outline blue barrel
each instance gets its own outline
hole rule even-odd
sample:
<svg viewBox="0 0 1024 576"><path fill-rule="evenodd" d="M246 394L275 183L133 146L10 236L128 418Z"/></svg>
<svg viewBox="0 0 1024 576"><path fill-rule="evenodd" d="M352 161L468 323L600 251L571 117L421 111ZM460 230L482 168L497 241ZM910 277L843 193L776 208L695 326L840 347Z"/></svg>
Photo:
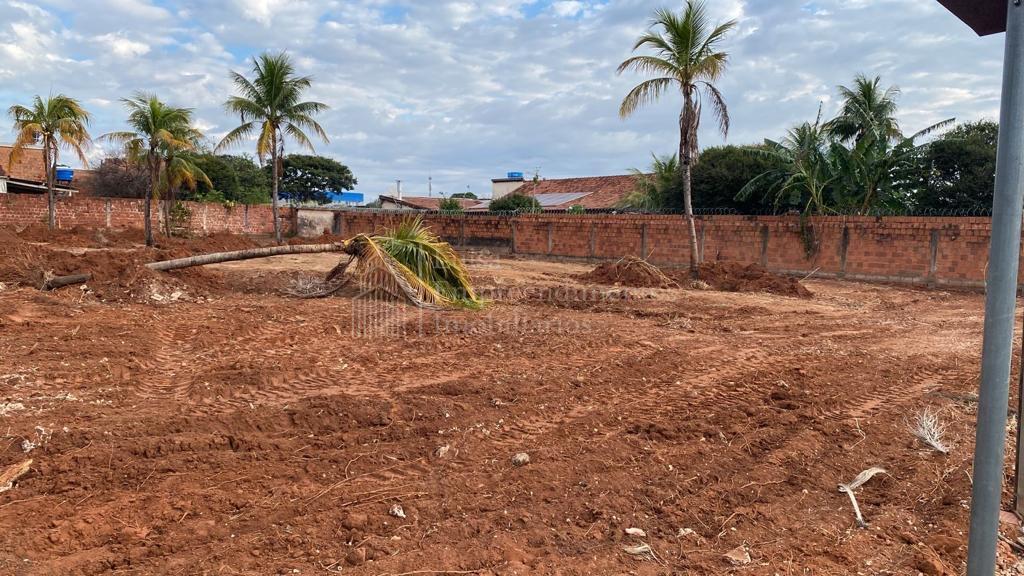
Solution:
<svg viewBox="0 0 1024 576"><path fill-rule="evenodd" d="M62 167L58 167L56 170L56 180L62 182L70 182L73 180L74 170L70 168Z"/></svg>

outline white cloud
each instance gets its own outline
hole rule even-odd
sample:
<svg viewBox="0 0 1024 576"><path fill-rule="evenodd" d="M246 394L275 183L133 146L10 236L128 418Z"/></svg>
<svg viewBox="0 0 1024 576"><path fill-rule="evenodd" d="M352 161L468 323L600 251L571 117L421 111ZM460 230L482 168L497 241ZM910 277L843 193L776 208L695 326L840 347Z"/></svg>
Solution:
<svg viewBox="0 0 1024 576"><path fill-rule="evenodd" d="M142 42L131 40L121 33L109 33L103 35L97 36L95 40L116 56L123 58L131 58L141 56L147 54L150 50L150 46Z"/></svg>
<svg viewBox="0 0 1024 576"><path fill-rule="evenodd" d="M228 70L249 71L248 57L263 50L288 50L300 71L315 78L309 97L332 106L319 120L333 137L316 149L349 165L360 180L360 189L372 196L400 177L408 194L425 193L428 174L433 174L435 191L488 190L490 176L515 169L531 172L536 166L547 177L618 173L647 164L651 152L667 153L676 147L679 98L675 93L624 122L616 115L620 98L642 77L614 72L662 0L233 0L226 2L207 0L0 0L0 90L6 105L56 90L86 101L94 115L93 132L100 133L123 128L123 109L117 100L141 88L176 104L194 107L203 129L214 139L238 124L221 106L232 90ZM745 143L778 136L792 123L813 119L820 100L833 112L835 85L850 82L856 73L882 74L884 82L902 86L902 122L910 131L951 115L966 120L992 116L998 105L1001 53L999 37L980 39L935 3L910 0L718 0L707 4L715 20L738 18L739 26L724 44L731 55L729 70L719 83L733 116L729 143ZM722 142L709 120L699 136L705 146ZM0 141L10 127L0 118Z"/></svg>

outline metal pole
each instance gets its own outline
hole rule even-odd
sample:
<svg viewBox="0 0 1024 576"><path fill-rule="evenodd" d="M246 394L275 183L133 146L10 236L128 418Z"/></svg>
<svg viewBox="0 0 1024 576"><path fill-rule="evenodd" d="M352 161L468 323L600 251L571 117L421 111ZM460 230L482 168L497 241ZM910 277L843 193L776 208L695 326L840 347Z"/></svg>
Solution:
<svg viewBox="0 0 1024 576"><path fill-rule="evenodd" d="M1005 447L1009 384L1020 247L1024 177L1024 9L1018 0L1007 0L1008 7L996 180L988 271L980 388L978 409L968 556L968 576L992 576L995 571L997 541Z"/></svg>

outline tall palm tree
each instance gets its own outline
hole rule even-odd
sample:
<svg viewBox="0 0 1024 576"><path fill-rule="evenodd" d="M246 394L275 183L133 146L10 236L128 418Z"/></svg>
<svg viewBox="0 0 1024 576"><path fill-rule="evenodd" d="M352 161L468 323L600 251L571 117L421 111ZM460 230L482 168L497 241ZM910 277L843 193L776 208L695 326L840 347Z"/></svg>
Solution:
<svg viewBox="0 0 1024 576"><path fill-rule="evenodd" d="M858 74L855 78L853 87L839 86L838 90L842 103L839 113L835 118L825 124L825 129L832 136L843 143L856 142L871 134L890 140L899 138L903 135L895 117L898 107L897 101L900 94L900 89L894 85L883 90L880 85L881 81L879 75L870 80L864 74Z"/></svg>
<svg viewBox="0 0 1024 576"><path fill-rule="evenodd" d="M152 231L151 212L153 197L159 197L161 186L161 177L167 157L177 151L189 151L195 149L195 130L191 127L192 109L171 106L161 101L155 95L139 92L131 98L121 99L129 113L128 123L132 130L104 134L103 139L123 145L129 158L143 158L147 165L150 177L150 187L146 190L145 201L144 225L147 247L154 244Z"/></svg>
<svg viewBox="0 0 1024 576"><path fill-rule="evenodd" d="M305 131L311 131L325 143L329 141L327 134L312 116L327 109L324 103L302 100L303 92L311 86L311 76L297 76L288 54L282 52L275 54L265 53L254 59L252 71L254 78L250 80L235 71L231 76L239 95L230 97L224 105L229 112L239 115L242 124L228 133L215 148L219 150L232 146L257 133L256 148L258 157L263 161L269 157L272 168L272 196L275 236L278 243L282 241L278 214L280 177L286 137L291 137L300 147L313 151L313 145Z"/></svg>
<svg viewBox="0 0 1024 576"><path fill-rule="evenodd" d="M631 70L654 77L640 83L629 92L621 104L619 112L624 119L643 106L653 102L669 89L676 88L682 93L683 104L679 119L679 169L683 187L684 204L689 229L691 273L696 274L700 260L693 214L691 188L691 169L698 155L698 131L704 99L710 105L723 137L728 134L729 116L724 99L715 84L725 71L729 55L716 49L727 33L737 24L734 20L712 26L709 21L703 0L688 0L681 16L667 9L660 9L655 13L648 32L639 37L632 48L634 52L641 48L651 48L655 54L632 56L618 66L618 74Z"/></svg>
<svg viewBox="0 0 1024 576"><path fill-rule="evenodd" d="M27 147L37 143L41 144L48 196L48 225L51 230L56 227L55 197L56 168L59 157L60 148L71 149L84 165L89 166L84 150L91 142L87 129L91 116L77 101L62 94L45 98L35 96L31 106L14 105L9 108L9 114L14 122L14 129L18 133L9 158L11 166L19 159Z"/></svg>

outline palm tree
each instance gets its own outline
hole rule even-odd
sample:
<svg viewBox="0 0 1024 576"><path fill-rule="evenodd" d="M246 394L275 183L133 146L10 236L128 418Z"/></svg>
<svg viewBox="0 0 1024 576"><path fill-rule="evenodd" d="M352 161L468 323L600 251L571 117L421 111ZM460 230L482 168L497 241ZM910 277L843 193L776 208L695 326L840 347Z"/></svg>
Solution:
<svg viewBox="0 0 1024 576"><path fill-rule="evenodd" d="M634 44L633 51L643 48L652 48L655 54L633 56L621 63L618 69L619 75L628 70L655 76L634 87L622 101L619 112L621 117L626 118L644 105L655 101L670 88L677 88L683 96L683 106L679 118L679 171L683 187L684 205L689 228L691 273L696 274L700 260L691 198L691 168L698 155L698 131L704 98L709 102L723 137L728 134L729 118L725 101L715 84L725 71L728 59L728 54L717 50L717 46L737 22L731 21L713 26L709 21L703 0L688 0L684 10L680 16L667 9L660 9L655 14L648 32L642 35Z"/></svg>
<svg viewBox="0 0 1024 576"><path fill-rule="evenodd" d="M653 159L650 171L647 172L634 168L629 171L634 177L634 190L619 203L618 208L637 209L647 211L659 211L665 209L669 204L669 197L677 189L679 178L678 159L676 155L668 155L660 157L652 154Z"/></svg>
<svg viewBox="0 0 1024 576"><path fill-rule="evenodd" d="M161 101L155 95L139 92L131 98L121 99L129 113L128 123L132 130L104 134L103 139L123 145L130 159L143 158L147 165L150 176L150 187L146 190L145 203L144 226L147 246L154 246L151 218L152 199L159 196L161 185L161 177L167 157L177 151L189 151L195 148L194 130L191 126L192 109L171 106Z"/></svg>
<svg viewBox="0 0 1024 576"><path fill-rule="evenodd" d="M48 194L48 225L51 230L56 227L55 196L56 169L61 146L75 153L84 166L89 166L83 149L91 143L87 129L91 116L77 100L59 94L45 99L36 95L30 107L16 105L9 107L9 114L13 120L17 136L10 155L11 166L24 152L26 147L39 143L42 148L43 163L46 173L46 183Z"/></svg>
<svg viewBox="0 0 1024 576"><path fill-rule="evenodd" d="M853 87L839 86L838 91L843 102L838 116L824 125L826 131L841 142L859 141L870 133L890 140L899 138L903 135L895 117L898 107L897 100L900 94L900 89L894 85L882 91L880 76L870 79L859 73L855 78Z"/></svg>
<svg viewBox="0 0 1024 576"><path fill-rule="evenodd" d="M780 141L765 140L764 145L744 148L752 155L772 160L779 167L767 171L750 180L737 194L737 200L746 200L757 190L765 189L774 196L774 207L802 205L804 214L823 213L830 211L830 204L826 194L839 175L834 160L836 149L844 147L831 142L821 122L822 111L820 106L815 123L806 122L790 129L785 138Z"/></svg>
<svg viewBox="0 0 1024 576"><path fill-rule="evenodd" d="M327 109L324 103L301 100L304 91L311 86L311 78L307 76L296 76L291 60L285 52L275 54L265 53L254 60L252 71L254 77L252 81L238 73L232 71L231 76L239 95L230 97L225 104L227 111L239 115L242 124L228 133L216 147L217 151L235 145L257 132L256 153L263 162L269 155L272 168L272 200L276 242L281 243L281 231L277 212L282 159L284 155L285 140L288 136L301 147L313 151L313 145L305 131L311 131L325 143L329 141L326 133L312 116Z"/></svg>

